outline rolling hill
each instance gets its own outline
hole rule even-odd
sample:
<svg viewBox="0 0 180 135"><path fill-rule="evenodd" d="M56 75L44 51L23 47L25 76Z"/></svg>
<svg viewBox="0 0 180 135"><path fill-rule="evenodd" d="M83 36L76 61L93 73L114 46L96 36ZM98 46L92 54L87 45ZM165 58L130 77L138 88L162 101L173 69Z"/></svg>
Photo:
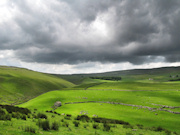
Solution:
<svg viewBox="0 0 180 135"><path fill-rule="evenodd" d="M164 67L160 68L144 69L140 69L126 70L116 71L101 73L83 74L73 74L67 75L59 74L61 75L56 75L54 76L60 77L71 82L75 84L79 84L83 83L84 80L90 77L122 77L123 80L128 81L139 81L151 79L155 81L162 82L166 82L170 80L176 80L180 79L180 67ZM178 77L175 76L179 75L178 76Z"/></svg>
<svg viewBox="0 0 180 135"><path fill-rule="evenodd" d="M74 84L58 77L53 76L48 74L42 73L37 72L33 71L27 69L14 67L0 66L0 103L3 104L17 104L26 101L35 97L43 93L53 90L57 90L75 86L74 85Z"/></svg>

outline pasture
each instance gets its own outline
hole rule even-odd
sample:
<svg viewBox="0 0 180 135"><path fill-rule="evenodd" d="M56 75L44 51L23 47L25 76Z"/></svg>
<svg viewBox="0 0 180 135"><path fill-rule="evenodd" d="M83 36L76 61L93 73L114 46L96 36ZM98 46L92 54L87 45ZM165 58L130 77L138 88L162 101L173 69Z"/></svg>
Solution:
<svg viewBox="0 0 180 135"><path fill-rule="evenodd" d="M96 85L85 90L76 90L52 91L44 94L25 103L20 105L22 107L32 108L37 108L41 111L52 110L51 108L56 101L62 101L62 106L54 110L59 113L71 114L74 116L81 114L86 114L91 117L94 115L98 115L100 117L122 120L126 121L134 125L141 124L147 127L158 126L174 131L180 132L179 126L180 124L180 114L175 114L171 112L180 112L180 105L179 107L180 99L180 91L176 89L180 83L175 82L169 83L146 83L141 82L138 88L137 86L139 82L133 83L128 85L128 82L107 82L102 84ZM177 107L172 109L167 107ZM162 109L163 105L168 106L163 108ZM134 90L132 90L133 84L134 86ZM85 87L88 85L82 85ZM79 88L83 89L82 86ZM170 87L175 86L176 87Z"/></svg>

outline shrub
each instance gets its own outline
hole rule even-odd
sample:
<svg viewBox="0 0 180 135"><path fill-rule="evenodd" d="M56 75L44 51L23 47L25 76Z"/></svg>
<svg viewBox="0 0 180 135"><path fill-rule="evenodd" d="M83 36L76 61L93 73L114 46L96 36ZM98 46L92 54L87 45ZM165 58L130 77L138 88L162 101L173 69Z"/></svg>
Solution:
<svg viewBox="0 0 180 135"><path fill-rule="evenodd" d="M7 111L4 109L0 107L0 115L5 115Z"/></svg>
<svg viewBox="0 0 180 135"><path fill-rule="evenodd" d="M12 117L15 118L19 119L22 118L22 114L18 112L12 112Z"/></svg>
<svg viewBox="0 0 180 135"><path fill-rule="evenodd" d="M66 114L66 116L71 117L73 115L69 114Z"/></svg>
<svg viewBox="0 0 180 135"><path fill-rule="evenodd" d="M155 130L156 131L163 131L164 129L162 127L158 126Z"/></svg>
<svg viewBox="0 0 180 135"><path fill-rule="evenodd" d="M12 116L9 114L6 115L6 120L12 121L11 120Z"/></svg>
<svg viewBox="0 0 180 135"><path fill-rule="evenodd" d="M29 118L31 118L31 115L29 114L26 116Z"/></svg>
<svg viewBox="0 0 180 135"><path fill-rule="evenodd" d="M50 125L48 120L44 120L46 121L42 121L42 129L46 131L49 130L50 130Z"/></svg>
<svg viewBox="0 0 180 135"><path fill-rule="evenodd" d="M26 116L29 112L30 113L32 112L30 110L26 108L22 108L9 105L0 105L0 107L6 109L8 113L17 112L18 112L22 114L26 114Z"/></svg>
<svg viewBox="0 0 180 135"><path fill-rule="evenodd" d="M167 130L165 130L166 135L171 135L171 131Z"/></svg>
<svg viewBox="0 0 180 135"><path fill-rule="evenodd" d="M92 118L93 121L100 123L106 123L117 124L130 125L129 123L121 120L116 120L112 119L102 118L98 117L100 118Z"/></svg>
<svg viewBox="0 0 180 135"><path fill-rule="evenodd" d="M24 130L25 132L36 133L36 129L30 126L27 126L27 128L26 126Z"/></svg>
<svg viewBox="0 0 180 135"><path fill-rule="evenodd" d="M131 125L123 125L123 128L129 128L133 129L133 126Z"/></svg>
<svg viewBox="0 0 180 135"><path fill-rule="evenodd" d="M43 120L39 119L37 123L37 125L41 128L46 131L49 130L50 130L50 124L48 120Z"/></svg>
<svg viewBox="0 0 180 135"><path fill-rule="evenodd" d="M90 117L89 117L86 115L78 115L76 119L75 117L75 120L80 120L86 122L84 121L89 122L90 121Z"/></svg>
<svg viewBox="0 0 180 135"><path fill-rule="evenodd" d="M64 119L61 119L61 122L64 122Z"/></svg>
<svg viewBox="0 0 180 135"><path fill-rule="evenodd" d="M88 127L88 124L84 124L83 127L86 128Z"/></svg>
<svg viewBox="0 0 180 135"><path fill-rule="evenodd" d="M62 124L62 126L67 127L69 127L69 123L65 122Z"/></svg>
<svg viewBox="0 0 180 135"><path fill-rule="evenodd" d="M24 120L26 120L26 115L23 114L21 119Z"/></svg>
<svg viewBox="0 0 180 135"><path fill-rule="evenodd" d="M94 123L93 126L94 129L98 129L99 127L99 125Z"/></svg>
<svg viewBox="0 0 180 135"><path fill-rule="evenodd" d="M11 120L11 116L12 118L11 114L10 114L6 111L7 110L0 107L0 120Z"/></svg>
<svg viewBox="0 0 180 135"><path fill-rule="evenodd" d="M74 127L78 127L80 123L77 121L73 121L73 124L76 126Z"/></svg>
<svg viewBox="0 0 180 135"><path fill-rule="evenodd" d="M36 124L40 127L42 127L42 120L40 119L39 118Z"/></svg>
<svg viewBox="0 0 180 135"><path fill-rule="evenodd" d="M47 115L42 113L38 113L37 116L37 118L42 118L47 119Z"/></svg>
<svg viewBox="0 0 180 135"><path fill-rule="evenodd" d="M103 128L104 126L103 130L105 131L109 131L111 128L111 126L107 124L103 124Z"/></svg>
<svg viewBox="0 0 180 135"><path fill-rule="evenodd" d="M139 129L143 129L143 125L139 124L137 124L137 126Z"/></svg>
<svg viewBox="0 0 180 135"><path fill-rule="evenodd" d="M57 130L55 131L59 130L59 126L58 122L53 122L52 125L51 129L53 130Z"/></svg>

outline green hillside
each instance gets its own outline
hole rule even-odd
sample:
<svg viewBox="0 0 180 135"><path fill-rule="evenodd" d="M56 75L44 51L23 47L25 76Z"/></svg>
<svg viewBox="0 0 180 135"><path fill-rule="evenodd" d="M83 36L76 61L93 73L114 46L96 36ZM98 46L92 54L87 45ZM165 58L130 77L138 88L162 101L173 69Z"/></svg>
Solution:
<svg viewBox="0 0 180 135"><path fill-rule="evenodd" d="M180 71L180 67L174 67L154 69L132 70L110 72L106 73L94 74L64 75L54 75L39 73L25 69L9 67L1 67L0 78L1 102L5 104L7 102L13 103L19 101L15 103L25 102L15 106L29 108L32 112L37 111L45 113L49 116L48 112L56 114L62 114L62 116L55 116L58 118L67 120L60 120L62 130L58 131L57 134L62 131L65 135L68 129L69 134L85 134L85 132L97 132L92 129L88 128L88 131L70 124L70 127L62 128L64 122L73 123L74 119L78 115L85 115L91 118L94 117L124 121L129 123L134 127L123 132L119 130L124 130L124 125L122 129L119 125L117 134L121 133L123 134L144 134L180 134L180 128L179 130L180 120L180 83L179 79ZM116 129L112 129L113 133L109 132L104 133L100 131L99 134L112 134L116 132ZM60 101L62 106L56 107L53 105L58 101ZM52 122L55 117L51 115L48 119ZM67 119L65 115L72 115L72 119ZM137 132L132 130L137 129L137 125L141 125ZM16 119L16 123L20 123L20 121ZM36 131L42 132L41 128ZM89 124L95 123L92 120ZM115 79L119 77L119 81ZM3 125L1 129L5 129ZM45 134L49 132L43 131ZM64 79L69 81L62 80ZM108 79L112 78L112 80Z"/></svg>
<svg viewBox="0 0 180 135"><path fill-rule="evenodd" d="M179 91L174 90L160 91L129 91L101 90L71 90L67 91L54 91L46 93L25 103L20 105L20 107L26 107L32 109L37 109L40 111L53 110L52 106L53 106L56 101L61 101L63 105L55 110L55 111L62 114L71 114L75 116L86 113L89 117L93 117L93 115L97 115L99 117L121 120L126 121L132 124L132 125L141 124L147 127L156 127L160 126L164 128L172 131L176 131L180 133L179 127L180 121L180 114L175 114L164 110L168 110L174 112L180 112L180 105L179 107L180 99L180 95ZM169 106L167 108L161 109L163 105ZM176 107L178 108L168 108L169 107Z"/></svg>
<svg viewBox="0 0 180 135"><path fill-rule="evenodd" d="M102 77L122 77L122 80L127 81L135 81L150 80L148 79L161 82L165 82L171 80L180 80L180 67L161 67L163 68L145 69L140 69L128 70L116 71L101 73L84 74L80 74L64 75L55 75L69 81L76 84L80 84L86 79L90 77L97 77L95 76Z"/></svg>
<svg viewBox="0 0 180 135"><path fill-rule="evenodd" d="M37 72L26 69L13 67L1 66L0 67L0 103L3 104L18 104L18 103L26 101L35 97L41 94L49 91L52 90L62 89L75 86L74 85L74 84L60 78L47 74Z"/></svg>

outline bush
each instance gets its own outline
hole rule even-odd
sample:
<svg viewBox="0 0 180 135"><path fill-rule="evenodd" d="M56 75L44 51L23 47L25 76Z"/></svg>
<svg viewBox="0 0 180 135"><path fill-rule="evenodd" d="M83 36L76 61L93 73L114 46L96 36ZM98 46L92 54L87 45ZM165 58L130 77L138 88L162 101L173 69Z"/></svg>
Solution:
<svg viewBox="0 0 180 135"><path fill-rule="evenodd" d="M88 124L84 124L83 127L86 128L88 127Z"/></svg>
<svg viewBox="0 0 180 135"><path fill-rule="evenodd" d="M37 116L37 118L42 118L47 119L47 115L42 113L38 113Z"/></svg>
<svg viewBox="0 0 180 135"><path fill-rule="evenodd" d="M99 125L94 123L93 126L94 129L98 129L99 127Z"/></svg>
<svg viewBox="0 0 180 135"><path fill-rule="evenodd" d="M25 127L25 131L24 129L25 132L36 133L36 129L30 126Z"/></svg>
<svg viewBox="0 0 180 135"><path fill-rule="evenodd" d="M46 121L42 121L42 129L46 131L50 130L50 125L48 120L44 120Z"/></svg>
<svg viewBox="0 0 180 135"><path fill-rule="evenodd" d="M139 129L143 129L143 125L139 124L137 124L137 126Z"/></svg>
<svg viewBox="0 0 180 135"><path fill-rule="evenodd" d="M11 120L11 116L12 118L11 114L10 114L6 111L7 110L0 107L0 120Z"/></svg>
<svg viewBox="0 0 180 135"><path fill-rule="evenodd" d="M158 126L155 130L156 131L163 131L164 129L162 127Z"/></svg>
<svg viewBox="0 0 180 135"><path fill-rule="evenodd" d="M62 126L67 127L69 127L69 123L65 122L62 124Z"/></svg>
<svg viewBox="0 0 180 135"><path fill-rule="evenodd" d="M80 120L85 122L89 122L90 121L90 117L89 117L86 115L78 115L76 119L75 117L75 120Z"/></svg>
<svg viewBox="0 0 180 135"><path fill-rule="evenodd" d="M112 119L102 118L98 117L100 118L92 118L93 121L100 123L106 123L117 124L130 125L129 123L121 120L116 120Z"/></svg>
<svg viewBox="0 0 180 135"><path fill-rule="evenodd" d="M12 112L12 116L13 118L22 119L22 114L18 112Z"/></svg>
<svg viewBox="0 0 180 135"><path fill-rule="evenodd" d="M73 121L73 124L76 126L74 127L78 127L80 123L77 121Z"/></svg>
<svg viewBox="0 0 180 135"><path fill-rule="evenodd" d="M111 128L111 126L107 124L103 124L103 128L104 126L103 130L105 131L109 131Z"/></svg>
<svg viewBox="0 0 180 135"><path fill-rule="evenodd" d="M22 115L22 119L21 117L22 120L26 120L26 115Z"/></svg>
<svg viewBox="0 0 180 135"><path fill-rule="evenodd" d="M52 125L51 129L53 130L57 130L55 131L59 130L59 126L58 122L53 122Z"/></svg>
<svg viewBox="0 0 180 135"><path fill-rule="evenodd" d="M4 109L0 107L0 116L3 115L5 115L7 111Z"/></svg>
<svg viewBox="0 0 180 135"><path fill-rule="evenodd" d="M50 130L50 125L48 120L43 120L39 119L37 123L37 125L41 128L46 131L49 130Z"/></svg>
<svg viewBox="0 0 180 135"><path fill-rule="evenodd" d="M133 129L133 126L131 125L123 125L123 128L129 128Z"/></svg>
<svg viewBox="0 0 180 135"><path fill-rule="evenodd" d="M26 114L26 116L29 112L30 113L32 112L30 110L26 108L22 108L9 105L0 105L0 107L6 109L8 113L17 112L18 112L22 114Z"/></svg>

